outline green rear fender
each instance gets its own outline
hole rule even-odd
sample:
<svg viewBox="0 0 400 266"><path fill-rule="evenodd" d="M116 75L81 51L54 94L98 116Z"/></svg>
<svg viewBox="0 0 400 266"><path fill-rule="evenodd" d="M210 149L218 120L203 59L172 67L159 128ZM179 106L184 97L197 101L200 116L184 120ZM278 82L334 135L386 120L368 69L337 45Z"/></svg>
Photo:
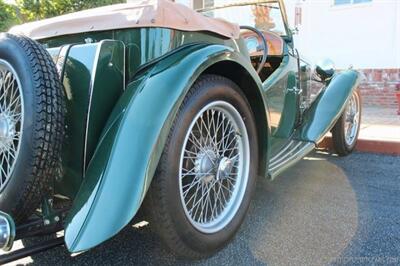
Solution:
<svg viewBox="0 0 400 266"><path fill-rule="evenodd" d="M68 248L71 252L78 252L86 250L99 244L116 234L131 221L141 205L154 174L171 126L179 107L187 92L198 77L208 68L218 62L225 61L233 61L239 64L248 71L253 78L257 81L257 75L249 61L237 52L227 46L198 44L183 48L164 58L154 65L144 70L131 82L115 107L107 123L93 157L88 166L84 180L74 201L73 206L66 220L65 241ZM261 88L261 84L258 79L257 83Z"/></svg>

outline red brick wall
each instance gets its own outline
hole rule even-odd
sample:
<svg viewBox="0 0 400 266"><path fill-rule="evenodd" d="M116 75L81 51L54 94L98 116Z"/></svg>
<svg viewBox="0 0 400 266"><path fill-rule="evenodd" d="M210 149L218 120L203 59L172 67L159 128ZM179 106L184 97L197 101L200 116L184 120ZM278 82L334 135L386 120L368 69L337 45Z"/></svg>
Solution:
<svg viewBox="0 0 400 266"><path fill-rule="evenodd" d="M398 105L395 94L396 92L396 85L400 83L400 69L361 69L360 72L364 74L365 78L361 81L360 87L364 105L380 106L384 107L397 108Z"/></svg>

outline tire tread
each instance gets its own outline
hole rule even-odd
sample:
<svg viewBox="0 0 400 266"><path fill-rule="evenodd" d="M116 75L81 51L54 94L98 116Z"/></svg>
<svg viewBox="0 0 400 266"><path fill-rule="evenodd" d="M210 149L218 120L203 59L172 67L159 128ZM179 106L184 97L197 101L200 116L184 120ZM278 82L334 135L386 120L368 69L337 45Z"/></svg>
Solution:
<svg viewBox="0 0 400 266"><path fill-rule="evenodd" d="M51 57L44 47L35 41L24 36L19 36L7 34L7 37L15 41L24 51L33 74L33 83L32 85L34 101L34 110L33 133L31 141L32 149L30 152L31 158L31 165L27 166L29 175L24 182L23 189L11 210L13 217L16 222L22 221L30 216L39 205L45 195L52 190L52 182L57 173L61 158L62 145L65 133L65 129L64 120L66 109L63 89L57 73L56 67Z"/></svg>
<svg viewBox="0 0 400 266"><path fill-rule="evenodd" d="M166 202L168 190L164 189L167 185L167 181L170 177L167 170L168 164L167 162L168 158L167 147L173 137L173 132L177 125L177 120L176 118L172 124L170 132L166 140L166 146L162 154L155 174L146 198L144 204L145 212L148 216L151 225L152 223L156 231L166 246L179 258L195 260L207 258L219 250L200 251L200 252L195 250L182 240L180 235L176 232L183 229L176 227L169 211L167 202ZM208 84L217 82L233 88L242 94L238 86L233 81L221 76L209 74L206 74L199 77L199 78L187 93L175 117L183 116L184 108L189 102L200 91L202 87L207 86ZM224 247L221 245L220 249ZM242 95L244 99L246 98Z"/></svg>

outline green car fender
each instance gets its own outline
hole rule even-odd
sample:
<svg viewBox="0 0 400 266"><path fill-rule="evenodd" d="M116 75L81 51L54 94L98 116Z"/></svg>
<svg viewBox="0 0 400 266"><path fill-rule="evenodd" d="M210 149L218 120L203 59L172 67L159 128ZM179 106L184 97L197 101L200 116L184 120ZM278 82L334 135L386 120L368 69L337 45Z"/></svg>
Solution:
<svg viewBox="0 0 400 266"><path fill-rule="evenodd" d="M115 235L132 220L141 205L156 169L168 135L176 114L186 94L195 81L205 70L219 62L228 61L234 62L242 66L255 81L261 93L261 83L249 60L233 49L222 45L198 44L190 46L183 47L142 70L128 86L126 90L119 100L109 118L93 156L88 166L84 179L65 222L65 243L70 252L78 252L86 250L95 246ZM268 127L267 120L264 127ZM269 128L264 131L269 133Z"/></svg>
<svg viewBox="0 0 400 266"><path fill-rule="evenodd" d="M354 70L346 70L335 75L325 88L318 96L310 108L305 113L303 117L303 125L297 130L295 138L302 141L318 143L335 124L343 112L354 90L358 87L360 80L360 76L358 72Z"/></svg>

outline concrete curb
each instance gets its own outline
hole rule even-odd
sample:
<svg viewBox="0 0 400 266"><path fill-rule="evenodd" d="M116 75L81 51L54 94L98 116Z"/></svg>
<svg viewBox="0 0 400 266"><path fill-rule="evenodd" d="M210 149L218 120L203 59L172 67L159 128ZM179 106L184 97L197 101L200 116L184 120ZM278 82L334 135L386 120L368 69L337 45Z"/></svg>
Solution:
<svg viewBox="0 0 400 266"><path fill-rule="evenodd" d="M360 152L365 152L385 154L392 155L396 155L400 156L400 140L398 141L380 140L362 139L358 139L356 147L356 150ZM333 146L331 137L329 136L324 139L320 144L319 142L318 148L326 149L332 151L333 151Z"/></svg>

